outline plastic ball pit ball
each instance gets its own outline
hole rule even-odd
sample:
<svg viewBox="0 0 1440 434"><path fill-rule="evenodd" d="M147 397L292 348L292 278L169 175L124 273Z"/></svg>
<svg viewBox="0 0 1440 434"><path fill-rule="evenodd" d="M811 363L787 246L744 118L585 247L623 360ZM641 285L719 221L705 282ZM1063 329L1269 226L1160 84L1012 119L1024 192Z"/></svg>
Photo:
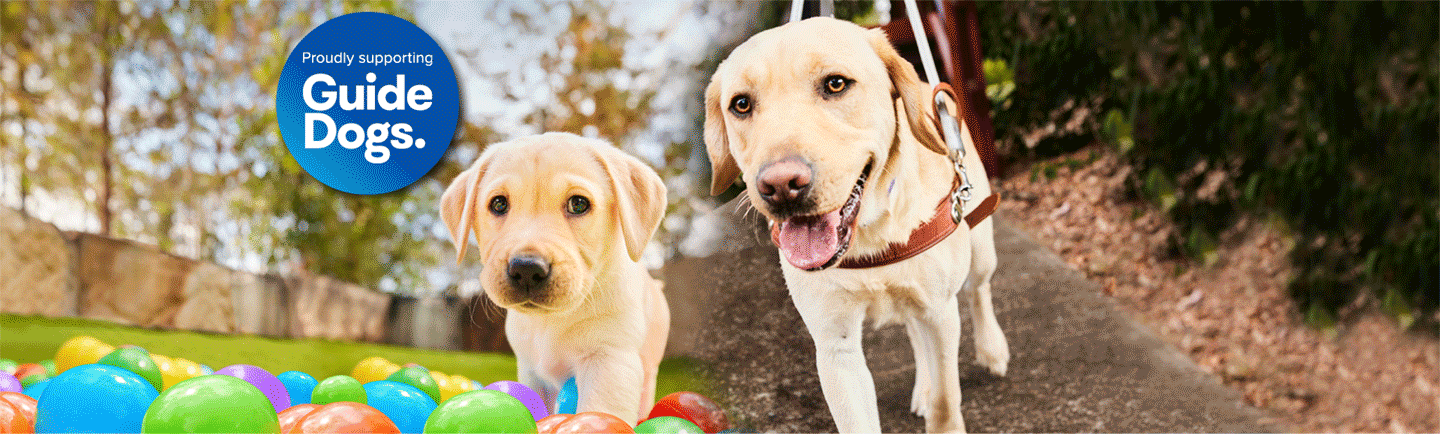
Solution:
<svg viewBox="0 0 1440 434"><path fill-rule="evenodd" d="M431 414L424 427L424 433L537 433L537 426L525 405L511 396L502 392L493 390L477 390L460 394L444 402Z"/></svg>
<svg viewBox="0 0 1440 434"><path fill-rule="evenodd" d="M635 433L654 434L706 434L700 427L685 419L671 416L660 416L662 417L653 418L646 420L635 427Z"/></svg>
<svg viewBox="0 0 1440 434"><path fill-rule="evenodd" d="M538 421L550 415L545 403L538 393L521 383L512 381L497 381L485 387L484 390L493 390L503 392L517 399L527 407L534 420Z"/></svg>
<svg viewBox="0 0 1440 434"><path fill-rule="evenodd" d="M427 369L417 366L410 366L403 368L386 378L386 380L398 382L412 385L429 395L437 403L442 402L440 391L438 385Z"/></svg>
<svg viewBox="0 0 1440 434"><path fill-rule="evenodd" d="M573 414L554 414L537 421L537 431L541 434L552 434L555 432L555 428L565 421L574 416Z"/></svg>
<svg viewBox="0 0 1440 434"><path fill-rule="evenodd" d="M352 371L350 376L363 383L384 380L396 371L400 370L400 366L393 363L386 359L379 357L369 357L359 362Z"/></svg>
<svg viewBox="0 0 1440 434"><path fill-rule="evenodd" d="M311 403L312 394L318 383L315 378L303 372L295 371L288 371L277 375L277 378L284 386L290 398L292 406Z"/></svg>
<svg viewBox="0 0 1440 434"><path fill-rule="evenodd" d="M361 403L367 403L365 392L359 381L354 378L343 375L336 375L328 378L320 382L312 392L311 403L321 405L345 401Z"/></svg>
<svg viewBox="0 0 1440 434"><path fill-rule="evenodd" d="M22 389L41 382L44 382L50 379L49 376L43 373L33 373L35 374L28 375L20 379Z"/></svg>
<svg viewBox="0 0 1440 434"><path fill-rule="evenodd" d="M259 389L271 403L276 414L291 406L289 394L283 384L276 377L265 370L254 365L238 364L225 367L217 371L214 375L221 375L235 377L243 380Z"/></svg>
<svg viewBox="0 0 1440 434"><path fill-rule="evenodd" d="M156 399L144 416L142 433L279 433L279 423L270 401L259 389L244 380L232 376L208 375L185 380L169 388Z"/></svg>
<svg viewBox="0 0 1440 434"><path fill-rule="evenodd" d="M46 359L37 363L46 369L46 373L51 377L58 375L57 367L53 359Z"/></svg>
<svg viewBox="0 0 1440 434"><path fill-rule="evenodd" d="M627 423L615 416L598 412L583 412L570 417L556 426L554 433L559 434L607 433L635 433L634 429Z"/></svg>
<svg viewBox="0 0 1440 434"><path fill-rule="evenodd" d="M35 429L39 432L131 433L140 431L142 422L147 410L158 394L154 387L141 376L119 367L99 364L86 364L70 368L51 380L38 402Z"/></svg>
<svg viewBox="0 0 1440 434"><path fill-rule="evenodd" d="M23 390L23 394L32 398L38 400L48 386L50 381L48 380L33 384ZM7 393L5 392L0 392L1 393Z"/></svg>
<svg viewBox="0 0 1440 434"><path fill-rule="evenodd" d="M367 405L359 403L346 401L326 404L302 416L287 433L303 434L318 433L349 433L400 434L400 430L381 412Z"/></svg>
<svg viewBox="0 0 1440 434"><path fill-rule="evenodd" d="M99 364L103 364L120 367L142 376L158 391L163 390L163 377L160 370L148 353L141 349L134 347L116 349L98 361Z"/></svg>
<svg viewBox="0 0 1440 434"><path fill-rule="evenodd" d="M278 414L278 418L280 429L282 433L288 433L292 432L294 426L300 419L322 406L312 404L297 404Z"/></svg>
<svg viewBox="0 0 1440 434"><path fill-rule="evenodd" d="M723 410L715 403L709 399L695 392L682 391L673 393L660 399L653 408L646 419L651 419L663 416L674 416L693 422L707 433L716 433L729 429L731 425Z"/></svg>
<svg viewBox="0 0 1440 434"><path fill-rule="evenodd" d="M385 414L402 432L411 433L418 433L422 431L428 418L437 407L436 403L425 393L410 385L391 381L382 380L368 383L363 386L369 403L374 408Z"/></svg>
<svg viewBox="0 0 1440 434"><path fill-rule="evenodd" d="M62 373L71 368L77 366L96 363L100 359L111 352L116 348L89 336L77 336L68 340L59 347L55 359L57 373Z"/></svg>
<svg viewBox="0 0 1440 434"><path fill-rule="evenodd" d="M0 372L8 373L13 375L16 371L18 367L17 362L13 360L0 358Z"/></svg>
<svg viewBox="0 0 1440 434"><path fill-rule="evenodd" d="M573 414L577 413L578 401L578 386L575 378L571 376L562 387L557 396L557 414Z"/></svg>
<svg viewBox="0 0 1440 434"><path fill-rule="evenodd" d="M19 392L23 390L23 386L19 380L14 376L8 373L0 373L0 392Z"/></svg>
<svg viewBox="0 0 1440 434"><path fill-rule="evenodd" d="M17 366L15 371L12 375L18 379L22 380L28 376L36 374L46 374L45 368L41 365L34 363L26 363Z"/></svg>
<svg viewBox="0 0 1440 434"><path fill-rule="evenodd" d="M29 396L13 392L0 392L0 407L9 406L15 410L14 414L18 416L17 420L22 420L24 429L10 432L33 432L34 421L37 408L37 401ZM11 427L15 427L14 422L6 422L5 417L0 414L0 428ZM7 432L1 428L0 432Z"/></svg>

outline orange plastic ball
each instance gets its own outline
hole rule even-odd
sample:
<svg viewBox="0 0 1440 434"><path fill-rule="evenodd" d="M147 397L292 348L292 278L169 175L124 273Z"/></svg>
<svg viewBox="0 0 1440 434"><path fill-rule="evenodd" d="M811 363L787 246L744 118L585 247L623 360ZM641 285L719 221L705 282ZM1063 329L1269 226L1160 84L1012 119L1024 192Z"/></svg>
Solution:
<svg viewBox="0 0 1440 434"><path fill-rule="evenodd" d="M298 421L322 406L311 404L300 404L291 407L283 411L278 414L278 419L280 427L282 433L290 433Z"/></svg>
<svg viewBox="0 0 1440 434"><path fill-rule="evenodd" d="M566 421L574 415L568 414L554 414L541 419L537 423L537 429L539 434L555 434L557 427L561 424Z"/></svg>
<svg viewBox="0 0 1440 434"><path fill-rule="evenodd" d="M45 374L46 370L43 366L35 363L26 363L18 366L13 374L15 378L23 380L27 376L35 374Z"/></svg>
<svg viewBox="0 0 1440 434"><path fill-rule="evenodd" d="M584 412L572 416L556 427L554 432L558 434L603 433L622 433L633 434L634 430L628 423L615 416L598 412Z"/></svg>
<svg viewBox="0 0 1440 434"><path fill-rule="evenodd" d="M28 418L24 415L23 411L8 401L4 400L0 400L0 433L34 433L33 420L33 416Z"/></svg>
<svg viewBox="0 0 1440 434"><path fill-rule="evenodd" d="M289 432L299 434L324 433L349 434L373 433L380 434L400 434L398 427L383 413L367 405L353 402L343 401L328 404L314 410L298 420Z"/></svg>

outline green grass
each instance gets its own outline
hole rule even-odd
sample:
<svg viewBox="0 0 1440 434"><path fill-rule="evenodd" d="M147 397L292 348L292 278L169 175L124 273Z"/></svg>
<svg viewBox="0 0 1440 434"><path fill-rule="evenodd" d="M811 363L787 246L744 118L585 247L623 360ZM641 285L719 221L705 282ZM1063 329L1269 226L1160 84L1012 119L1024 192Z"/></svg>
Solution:
<svg viewBox="0 0 1440 434"><path fill-rule="evenodd" d="M216 368L241 363L255 365L274 373L294 370L305 372L319 379L349 373L356 363L367 357L380 356L398 364L413 363L449 374L459 374L486 384L496 381L516 379L515 357L506 354L444 351L385 345L314 339L281 339L244 335L233 335L134 328L96 320L0 314L0 356L24 364L52 358L61 344L74 336L88 335L112 345L137 345L153 353L184 358ZM705 387L696 374L694 361L682 358L663 361L657 382L657 397L676 391L687 390L705 393Z"/></svg>

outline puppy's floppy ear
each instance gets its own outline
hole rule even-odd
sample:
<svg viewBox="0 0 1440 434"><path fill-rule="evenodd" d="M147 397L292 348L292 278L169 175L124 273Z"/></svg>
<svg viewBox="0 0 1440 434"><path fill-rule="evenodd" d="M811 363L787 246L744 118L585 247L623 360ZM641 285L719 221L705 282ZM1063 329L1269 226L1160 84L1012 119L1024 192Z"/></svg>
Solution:
<svg viewBox="0 0 1440 434"><path fill-rule="evenodd" d="M665 213L667 188L657 173L643 162L617 149L607 146L599 152L600 160L610 178L615 196L616 221L621 230L628 253L632 260L638 261L647 244L657 229Z"/></svg>
<svg viewBox="0 0 1440 434"><path fill-rule="evenodd" d="M948 147L940 137L933 120L934 114L931 87L920 80L912 64L899 55L882 30L876 29L871 31L869 41L872 48L884 64L892 85L892 95L897 95L902 100L906 118L912 132L924 147L941 154L948 154Z"/></svg>
<svg viewBox="0 0 1440 434"><path fill-rule="evenodd" d="M719 73L718 71L707 87L705 100L706 116L704 127L704 138L712 168L712 195L718 195L726 191L734 182L740 171L729 149L725 123L723 106L725 102L721 100Z"/></svg>
<svg viewBox="0 0 1440 434"><path fill-rule="evenodd" d="M443 194L441 200L441 216L456 246L457 252L457 265L463 261L472 231L479 184L489 159L489 153L485 153L470 167L463 171L452 181Z"/></svg>

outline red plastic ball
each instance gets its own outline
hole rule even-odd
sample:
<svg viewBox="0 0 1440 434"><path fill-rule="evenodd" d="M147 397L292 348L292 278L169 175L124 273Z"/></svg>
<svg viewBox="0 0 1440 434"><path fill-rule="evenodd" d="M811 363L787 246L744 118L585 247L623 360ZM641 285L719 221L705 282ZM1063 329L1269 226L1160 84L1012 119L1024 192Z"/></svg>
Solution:
<svg viewBox="0 0 1440 434"><path fill-rule="evenodd" d="M556 432L556 428L562 423L566 421L574 415L568 414L554 414L537 421L537 429L539 434L553 434Z"/></svg>
<svg viewBox="0 0 1440 434"><path fill-rule="evenodd" d="M320 408L320 405L312 404L298 404L286 409L278 414L279 423L282 433L290 433L295 424L309 414Z"/></svg>
<svg viewBox="0 0 1440 434"><path fill-rule="evenodd" d="M372 433L381 434L400 434L398 427L386 416L381 412L365 404L345 401L327 404L316 409L298 420L289 432L297 434L325 433L350 434Z"/></svg>
<svg viewBox="0 0 1440 434"><path fill-rule="evenodd" d="M603 433L607 434L616 433L634 434L634 430L628 423L615 416L598 412L583 412L573 416L558 425L555 429L555 434Z"/></svg>
<svg viewBox="0 0 1440 434"><path fill-rule="evenodd" d="M716 433L731 428L731 424L723 410L713 401L695 392L682 391L673 393L662 398L658 401L646 419L664 416L671 416L683 418L697 425L707 433Z"/></svg>

